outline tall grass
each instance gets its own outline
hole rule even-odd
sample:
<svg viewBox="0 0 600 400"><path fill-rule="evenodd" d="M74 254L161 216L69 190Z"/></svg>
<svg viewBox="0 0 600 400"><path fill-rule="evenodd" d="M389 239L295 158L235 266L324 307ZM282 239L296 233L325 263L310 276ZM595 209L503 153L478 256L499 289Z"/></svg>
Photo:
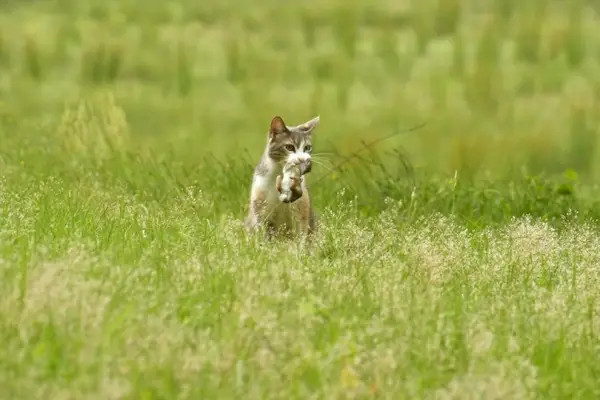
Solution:
<svg viewBox="0 0 600 400"><path fill-rule="evenodd" d="M0 398L112 398L395 398L459 399L598 398L598 232L599 205L598 86L599 19L586 2L437 1L323 2L162 2L66 1L6 3L0 18ZM308 177L320 229L309 249L288 241L262 242L242 230L253 168L264 148L268 121L277 114L293 125L319 114L322 123L315 133L315 151L323 154ZM426 121L427 126L370 146L374 140Z"/></svg>

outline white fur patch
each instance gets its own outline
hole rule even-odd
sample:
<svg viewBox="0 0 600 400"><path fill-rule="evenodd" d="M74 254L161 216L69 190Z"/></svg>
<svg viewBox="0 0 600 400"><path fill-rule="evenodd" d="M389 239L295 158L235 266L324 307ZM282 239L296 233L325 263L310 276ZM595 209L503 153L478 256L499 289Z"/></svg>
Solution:
<svg viewBox="0 0 600 400"><path fill-rule="evenodd" d="M253 181L252 190L258 192L267 193L267 197L269 198L271 193L269 192L275 192L275 198L277 191L275 187L276 176L277 174L271 169L267 175L255 175Z"/></svg>
<svg viewBox="0 0 600 400"><path fill-rule="evenodd" d="M265 198L264 211L269 215L279 203L279 193L276 187L276 178L277 174L272 165L269 168L270 172L266 175L255 175L253 179L252 192L252 197L255 197L259 193L264 194Z"/></svg>
<svg viewBox="0 0 600 400"><path fill-rule="evenodd" d="M305 144L306 146L306 141L303 140L298 148L295 153L291 153L287 158L287 162L296 163L300 163L305 162L311 159L311 157L310 153L304 152Z"/></svg>

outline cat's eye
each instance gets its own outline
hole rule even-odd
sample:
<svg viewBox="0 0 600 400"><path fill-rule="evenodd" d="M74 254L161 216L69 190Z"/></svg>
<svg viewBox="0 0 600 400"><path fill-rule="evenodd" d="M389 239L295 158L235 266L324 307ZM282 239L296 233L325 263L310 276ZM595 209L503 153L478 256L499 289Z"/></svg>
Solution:
<svg viewBox="0 0 600 400"><path fill-rule="evenodd" d="M285 144L285 148L287 151L294 152L295 152L295 146L291 144L287 144L286 146Z"/></svg>
<svg viewBox="0 0 600 400"><path fill-rule="evenodd" d="M310 145L306 145L304 148L304 152L310 152L312 150L312 146Z"/></svg>

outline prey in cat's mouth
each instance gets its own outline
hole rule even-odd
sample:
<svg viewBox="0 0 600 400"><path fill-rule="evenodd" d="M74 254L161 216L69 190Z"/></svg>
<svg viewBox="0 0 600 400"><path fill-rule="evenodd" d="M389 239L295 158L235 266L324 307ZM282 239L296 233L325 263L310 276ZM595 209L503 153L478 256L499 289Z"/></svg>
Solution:
<svg viewBox="0 0 600 400"><path fill-rule="evenodd" d="M312 163L310 159L300 160L296 158L286 162L283 168L283 175L278 175L276 181L276 188L280 194L278 199L284 203L292 203L301 198L303 193L302 188L302 184L303 176L311 171L312 167Z"/></svg>

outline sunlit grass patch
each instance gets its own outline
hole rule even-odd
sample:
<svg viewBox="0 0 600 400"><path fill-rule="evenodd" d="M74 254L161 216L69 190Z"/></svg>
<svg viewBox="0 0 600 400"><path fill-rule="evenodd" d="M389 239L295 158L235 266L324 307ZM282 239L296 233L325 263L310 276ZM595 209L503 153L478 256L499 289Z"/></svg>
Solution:
<svg viewBox="0 0 600 400"><path fill-rule="evenodd" d="M53 247L57 237L39 237L38 251L6 254L2 265L4 294L0 305L3 334L2 358L21 371L2 385L8 393L78 396L95 392L100 397L138 396L148 392L161 397L252 397L304 397L312 393L323 397L373 394L452 398L499 392L513 398L531 398L550 389L573 394L572 386L562 376L581 376L581 391L594 393L594 386L584 384L594 369L596 352L591 333L596 329L591 306L597 298L598 237L593 227L578 223L558 231L546 223L522 217L502 227L470 231L441 214L424 217L401 227L396 222L401 209L388 208L379 218L362 219L347 207L322 212L322 228L311 254L299 253L286 242L267 244L247 238L239 220L230 215L203 222L184 212L185 200L166 209L151 208L133 218L117 237L105 230L80 231L79 238L66 231L61 234L73 243L57 253L44 250ZM77 205L65 203L63 220ZM75 214L82 225L92 223L82 214ZM3 233L17 222L4 219ZM87 209L93 212L97 199L91 198ZM98 235L105 239L101 247L92 240ZM24 220L21 229L38 222ZM103 218L117 218L113 210ZM129 207L145 209L135 201Z"/></svg>

